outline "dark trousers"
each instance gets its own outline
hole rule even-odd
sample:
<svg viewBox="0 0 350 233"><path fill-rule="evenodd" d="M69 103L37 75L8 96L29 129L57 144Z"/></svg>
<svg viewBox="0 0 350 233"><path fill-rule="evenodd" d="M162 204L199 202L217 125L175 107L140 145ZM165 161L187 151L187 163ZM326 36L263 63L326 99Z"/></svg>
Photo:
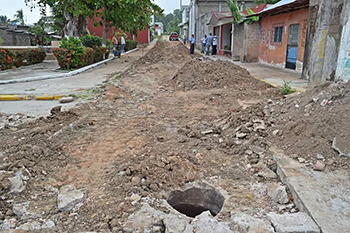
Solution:
<svg viewBox="0 0 350 233"><path fill-rule="evenodd" d="M212 55L216 55L217 53L217 45L213 45L212 47L213 47Z"/></svg>
<svg viewBox="0 0 350 233"><path fill-rule="evenodd" d="M195 44L191 44L190 47L190 54L194 54L194 50Z"/></svg>

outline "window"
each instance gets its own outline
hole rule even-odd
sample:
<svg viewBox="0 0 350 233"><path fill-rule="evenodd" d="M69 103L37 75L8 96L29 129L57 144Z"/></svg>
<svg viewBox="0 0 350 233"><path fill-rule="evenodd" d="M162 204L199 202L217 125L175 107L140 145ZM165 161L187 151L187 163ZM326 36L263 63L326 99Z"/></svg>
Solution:
<svg viewBox="0 0 350 233"><path fill-rule="evenodd" d="M282 41L283 30L283 26L279 27L275 27L274 36L274 43L281 43Z"/></svg>

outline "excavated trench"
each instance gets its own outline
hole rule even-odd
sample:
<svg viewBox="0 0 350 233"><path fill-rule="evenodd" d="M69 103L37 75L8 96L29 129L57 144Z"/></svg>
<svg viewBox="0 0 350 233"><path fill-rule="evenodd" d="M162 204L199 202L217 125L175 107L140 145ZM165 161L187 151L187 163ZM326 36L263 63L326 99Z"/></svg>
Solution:
<svg viewBox="0 0 350 233"><path fill-rule="evenodd" d="M210 211L212 216L216 216L221 210L223 206L225 199L219 191L213 187L209 186L204 188L193 187L186 190L185 191L177 190L171 192L167 201L174 209L183 214L189 217L195 217L206 211Z"/></svg>

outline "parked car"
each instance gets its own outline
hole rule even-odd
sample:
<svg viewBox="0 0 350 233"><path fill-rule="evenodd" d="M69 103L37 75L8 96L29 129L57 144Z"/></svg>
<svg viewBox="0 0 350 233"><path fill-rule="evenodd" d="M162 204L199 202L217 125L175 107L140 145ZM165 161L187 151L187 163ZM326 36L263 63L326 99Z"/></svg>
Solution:
<svg viewBox="0 0 350 233"><path fill-rule="evenodd" d="M178 41L179 39L178 38L178 34L176 32L172 32L169 37L169 41L174 41L172 40Z"/></svg>

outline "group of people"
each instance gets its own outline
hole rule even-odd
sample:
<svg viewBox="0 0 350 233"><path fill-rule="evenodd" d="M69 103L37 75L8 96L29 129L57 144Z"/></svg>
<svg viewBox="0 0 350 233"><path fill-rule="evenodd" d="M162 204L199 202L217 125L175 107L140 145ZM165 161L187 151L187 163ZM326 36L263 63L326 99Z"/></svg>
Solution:
<svg viewBox="0 0 350 233"><path fill-rule="evenodd" d="M112 45L113 43L112 49L113 54L114 52L115 57L117 52L122 53L126 52L125 51L126 42L125 39L124 35L121 35L120 39L121 45L121 51L119 51L120 47L119 49L119 42L117 38L117 36L118 35L114 34L112 40ZM120 54L119 55L120 57Z"/></svg>
<svg viewBox="0 0 350 233"><path fill-rule="evenodd" d="M209 33L209 36L206 35L201 39L202 47L201 53L204 54L205 50L208 57L210 54L210 47L212 47L212 55L216 55L217 53L218 38L215 34ZM195 43L195 38L193 34L192 35L189 41L190 43L190 54L192 54L194 53ZM185 42L185 39L184 40Z"/></svg>

